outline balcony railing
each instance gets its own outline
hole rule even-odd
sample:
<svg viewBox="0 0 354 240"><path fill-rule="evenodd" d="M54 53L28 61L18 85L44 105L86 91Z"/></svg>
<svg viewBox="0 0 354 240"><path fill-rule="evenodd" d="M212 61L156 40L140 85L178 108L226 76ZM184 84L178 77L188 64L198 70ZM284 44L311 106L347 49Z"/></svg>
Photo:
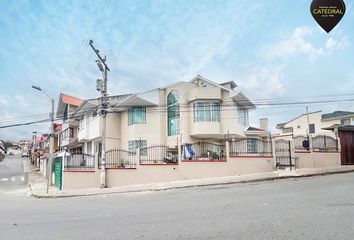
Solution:
<svg viewBox="0 0 354 240"><path fill-rule="evenodd" d="M212 143L208 142L198 142L196 143L183 145L182 154L182 159L185 161L226 161L225 145Z"/></svg>

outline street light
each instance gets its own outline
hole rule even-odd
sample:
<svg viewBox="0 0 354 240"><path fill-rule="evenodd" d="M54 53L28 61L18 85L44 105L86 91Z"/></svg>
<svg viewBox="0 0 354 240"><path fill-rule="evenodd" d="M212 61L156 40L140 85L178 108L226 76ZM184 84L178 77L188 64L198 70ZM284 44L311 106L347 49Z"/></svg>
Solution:
<svg viewBox="0 0 354 240"><path fill-rule="evenodd" d="M46 191L48 194L49 190L49 185L51 185L52 173L53 156L54 150L54 108L54 98L52 98L44 91L38 86L36 86L32 85L32 88L36 90L40 91L48 97L51 101L51 115L50 113L51 121L51 126L50 141L49 160L49 161L47 169L47 187Z"/></svg>

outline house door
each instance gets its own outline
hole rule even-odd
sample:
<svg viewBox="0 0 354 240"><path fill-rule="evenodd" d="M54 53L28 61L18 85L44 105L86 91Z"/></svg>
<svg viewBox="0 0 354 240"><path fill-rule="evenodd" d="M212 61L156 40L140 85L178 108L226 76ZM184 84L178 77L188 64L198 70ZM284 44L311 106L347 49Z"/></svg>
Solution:
<svg viewBox="0 0 354 240"><path fill-rule="evenodd" d="M341 146L341 165L354 165L354 132L352 131L345 131L339 130L339 135Z"/></svg>
<svg viewBox="0 0 354 240"><path fill-rule="evenodd" d="M62 158L60 157L58 157L54 159L54 177L55 175L54 182L54 186L58 187L61 191L62 189Z"/></svg>

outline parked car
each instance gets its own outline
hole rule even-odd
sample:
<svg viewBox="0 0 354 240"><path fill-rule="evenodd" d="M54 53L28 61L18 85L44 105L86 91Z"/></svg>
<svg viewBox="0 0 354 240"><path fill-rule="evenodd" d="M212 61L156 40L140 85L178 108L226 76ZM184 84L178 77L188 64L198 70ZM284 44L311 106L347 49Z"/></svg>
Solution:
<svg viewBox="0 0 354 240"><path fill-rule="evenodd" d="M8 155L14 155L14 153L13 152L9 152Z"/></svg>
<svg viewBox="0 0 354 240"><path fill-rule="evenodd" d="M28 157L28 153L27 152L23 152L21 156L24 157Z"/></svg>

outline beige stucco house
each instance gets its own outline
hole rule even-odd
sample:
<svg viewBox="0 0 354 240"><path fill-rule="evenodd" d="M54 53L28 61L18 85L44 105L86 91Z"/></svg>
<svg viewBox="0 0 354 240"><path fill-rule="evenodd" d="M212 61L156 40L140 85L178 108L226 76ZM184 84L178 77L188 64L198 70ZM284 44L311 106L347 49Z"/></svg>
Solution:
<svg viewBox="0 0 354 240"><path fill-rule="evenodd" d="M306 114L303 114L285 123L281 123L277 124L276 128L278 129L278 135L282 136L287 135L303 135L312 134L310 135L326 134L330 135L334 132L325 129L333 126L334 125L354 125L354 112L344 111L336 111L331 113L323 114L322 111L317 111Z"/></svg>
<svg viewBox="0 0 354 240"><path fill-rule="evenodd" d="M248 136L263 138L268 136L267 129L249 128L249 111L255 109L255 105L241 92L237 90L237 85L233 82L218 84L199 75L188 82L178 82L169 86L140 93L114 96L109 97L110 111L107 116L107 137L106 142L107 150L116 148L133 150L139 146L146 146L164 144L171 148L177 148L177 140L184 144L206 140L218 143L225 142L225 137L240 138ZM101 119L96 109L99 103L97 99L91 99L83 102L72 117L80 119L78 131L78 141L83 143L84 152L93 154L100 151L101 133ZM268 120L264 119L262 123L266 126Z"/></svg>
<svg viewBox="0 0 354 240"><path fill-rule="evenodd" d="M107 187L191 179L229 176L242 174L274 171L275 165L272 144L268 130L268 119L261 119L259 128L249 126L249 111L254 110L255 106L238 88L234 82L229 82L218 84L199 75L187 82L178 82L168 86L138 93L113 96L109 96L109 106L106 122L106 155L105 168L101 167L102 162L100 158L102 151L102 118L99 113L99 99L85 99L70 117L79 121L77 128L77 144L82 145L82 154L73 153L63 161L63 175L61 188L100 187L104 181Z"/></svg>

